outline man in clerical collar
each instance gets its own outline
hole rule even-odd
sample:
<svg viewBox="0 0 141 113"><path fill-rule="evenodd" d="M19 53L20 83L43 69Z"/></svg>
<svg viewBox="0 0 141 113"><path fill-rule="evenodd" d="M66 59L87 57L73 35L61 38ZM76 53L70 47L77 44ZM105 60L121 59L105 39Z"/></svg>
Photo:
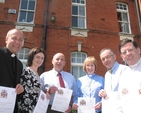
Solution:
<svg viewBox="0 0 141 113"><path fill-rule="evenodd" d="M19 52L23 45L24 41L24 35L21 30L16 29L13 29L9 30L7 34L5 39L6 47L0 48L0 63L1 61L0 66L0 86L15 88L15 90L17 95L21 94L24 90L23 86L20 83L20 77L22 73L23 67L22 62L21 64L20 60L15 57L14 60L12 59L15 55L18 51ZM18 113L18 102L16 98L16 101L15 108L13 113ZM14 66L13 64L12 62L14 62Z"/></svg>

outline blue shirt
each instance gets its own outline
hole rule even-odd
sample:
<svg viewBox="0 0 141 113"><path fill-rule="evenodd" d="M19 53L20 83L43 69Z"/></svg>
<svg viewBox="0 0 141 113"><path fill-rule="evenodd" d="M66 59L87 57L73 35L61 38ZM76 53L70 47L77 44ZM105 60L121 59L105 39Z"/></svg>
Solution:
<svg viewBox="0 0 141 113"><path fill-rule="evenodd" d="M42 73L40 77L43 87L44 85L44 89L43 90L50 88L51 86L55 86L59 88L60 86L59 80L57 74L59 73L53 69L52 70L45 72L43 74ZM76 92L76 82L74 76L70 73L63 71L60 72L62 76L64 82L65 88L70 89L73 91L73 95L75 98ZM50 97L50 104L51 106L54 98L54 94L51 94Z"/></svg>
<svg viewBox="0 0 141 113"><path fill-rule="evenodd" d="M92 75L86 75L82 77L80 77L77 81L77 96L76 94L77 98L76 96L75 100L76 98L75 103L78 103L78 97L84 97L95 98L96 103L95 104L101 101L101 97L98 96L99 91L104 88L104 78L101 76L94 74ZM98 112L97 110L96 113Z"/></svg>

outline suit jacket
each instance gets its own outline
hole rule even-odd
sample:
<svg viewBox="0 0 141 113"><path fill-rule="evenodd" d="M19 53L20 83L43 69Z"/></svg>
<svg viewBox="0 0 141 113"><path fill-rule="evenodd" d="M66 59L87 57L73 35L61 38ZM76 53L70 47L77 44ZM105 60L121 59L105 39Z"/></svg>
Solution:
<svg viewBox="0 0 141 113"><path fill-rule="evenodd" d="M16 58L16 66L17 70L16 68L16 73L14 76L12 70L11 53L12 54L8 49L4 47L5 48L0 48L0 86L13 87L14 89L19 82L20 84L20 77L22 73L23 67L23 66L19 59Z"/></svg>

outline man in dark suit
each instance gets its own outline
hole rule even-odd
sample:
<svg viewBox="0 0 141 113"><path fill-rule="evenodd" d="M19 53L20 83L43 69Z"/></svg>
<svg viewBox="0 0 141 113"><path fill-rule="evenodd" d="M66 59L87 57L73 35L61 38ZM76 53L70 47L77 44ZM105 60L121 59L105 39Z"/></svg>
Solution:
<svg viewBox="0 0 141 113"><path fill-rule="evenodd" d="M19 30L15 29L11 29L13 30L9 30L7 34L5 39L6 45L6 47L0 48L0 86L11 87L11 88L15 88L17 94L19 94L23 92L24 90L23 86L19 84L20 82L20 77L22 73L23 67L22 63L16 58L15 54L22 48L24 41L24 37L23 33ZM18 113L18 108L17 101L16 99L15 110L14 108L14 113Z"/></svg>

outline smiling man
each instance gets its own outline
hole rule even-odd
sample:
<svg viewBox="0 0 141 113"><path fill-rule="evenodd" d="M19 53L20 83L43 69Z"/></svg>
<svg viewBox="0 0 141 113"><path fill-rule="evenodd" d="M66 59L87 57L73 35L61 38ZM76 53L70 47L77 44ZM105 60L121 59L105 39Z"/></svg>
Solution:
<svg viewBox="0 0 141 113"><path fill-rule="evenodd" d="M100 58L103 64L107 69L107 71L105 75L105 81L104 90L102 90L99 92L99 96L106 98L105 97L107 96L107 92L116 91L118 91L119 83L119 81L120 77L127 68L127 66L120 64L116 61L116 56L113 51L109 48L105 48L101 50L100 53Z"/></svg>
<svg viewBox="0 0 141 113"><path fill-rule="evenodd" d="M107 95L111 92L115 92L116 93L119 89L119 82L122 75L124 75L125 72L127 72L129 68L127 66L120 64L116 61L116 56L113 51L114 50L112 50L109 48L105 48L101 50L100 53L100 58L103 64L107 69L107 71L105 75L105 80L104 89L100 90L99 95L99 96L104 98L108 96ZM114 109L115 111L110 111L112 109L109 109L109 111L105 111L106 112L113 112L117 111L115 112L118 113L122 113L122 108L120 104L117 104L115 109ZM114 98L118 98L118 94L117 97Z"/></svg>
<svg viewBox="0 0 141 113"><path fill-rule="evenodd" d="M22 73L23 67L23 66L20 60L16 58L16 53L18 53L22 47L24 42L24 36L23 32L17 29L13 29L9 30L6 36L5 40L6 46L1 48L0 49L0 86L11 87L11 88L15 88L17 94L19 94L23 92L24 91L23 87L20 83L20 77ZM18 102L16 99L15 110L14 108L14 113L18 113ZM18 96L19 98L19 95Z"/></svg>
<svg viewBox="0 0 141 113"><path fill-rule="evenodd" d="M118 48L121 55L121 57L129 66L133 71L137 71L141 72L141 60L140 53L140 49L135 41L133 41L129 39L125 39L120 42L122 43L120 43Z"/></svg>
<svg viewBox="0 0 141 113"><path fill-rule="evenodd" d="M41 79L42 85L43 83L44 89L42 89L46 92L47 91L50 95L51 98L50 99L49 105L47 111L47 113L61 113L63 112L56 111L51 109L53 103L55 92L58 91L59 87L63 87L67 89L73 90L73 94L72 97L74 97L75 97L76 93L76 82L74 77L71 73L64 71L63 70L64 67L66 63L65 57L63 53L57 53L53 56L52 61L53 69L46 72L42 73L40 77ZM71 100L69 107L68 105L68 109L64 112L66 113L70 113L71 111L72 104L73 98L72 98L72 102Z"/></svg>

